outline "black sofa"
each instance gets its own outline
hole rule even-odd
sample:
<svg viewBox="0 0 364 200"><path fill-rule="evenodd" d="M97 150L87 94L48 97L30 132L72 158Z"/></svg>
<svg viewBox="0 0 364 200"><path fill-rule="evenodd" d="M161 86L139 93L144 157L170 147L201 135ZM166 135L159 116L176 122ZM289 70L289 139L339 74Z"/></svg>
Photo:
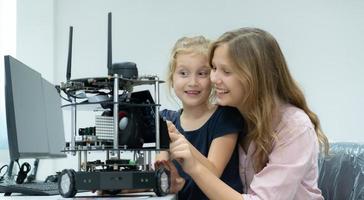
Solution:
<svg viewBox="0 0 364 200"><path fill-rule="evenodd" d="M330 152L328 156L320 156L319 163L319 178L318 183L319 187L322 191L323 196L327 200L364 200L364 143L331 143L330 146Z"/></svg>

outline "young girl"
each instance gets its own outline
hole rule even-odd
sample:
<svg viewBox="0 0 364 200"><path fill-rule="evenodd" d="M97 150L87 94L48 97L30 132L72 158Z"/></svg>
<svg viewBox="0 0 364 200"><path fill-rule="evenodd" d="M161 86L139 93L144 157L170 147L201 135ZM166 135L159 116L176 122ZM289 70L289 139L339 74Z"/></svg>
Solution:
<svg viewBox="0 0 364 200"><path fill-rule="evenodd" d="M239 171L237 144L238 134L243 131L244 123L242 117L237 109L230 107L222 107L211 104L209 100L211 95L210 67L208 59L208 49L210 42L201 36L196 37L183 37L177 41L173 49L169 66L169 73L167 82L182 103L182 109L175 111L165 110L161 111L161 115L173 123L181 134L188 140L191 145L191 152L197 160L215 176L219 178L228 185L238 191L242 191L242 186L241 181L238 175ZM178 199L208 199L188 175L184 173L178 163L175 163L180 175L184 180L177 190L181 189L178 194ZM164 160L168 159L168 153L162 152L157 158L157 160Z"/></svg>
<svg viewBox="0 0 364 200"><path fill-rule="evenodd" d="M239 141L240 169L240 174L244 187L243 194L230 187L221 181L198 160L191 150L191 146L182 135L177 134L178 132L173 125L169 124L170 135L172 142L170 146L171 158L179 160L183 168L210 199L263 199L276 200L324 199L317 185L318 173L318 164L319 142L327 154L328 142L326 137L321 130L318 118L308 107L303 94L290 74L284 57L278 44L272 35L262 30L254 28L244 28L225 33L213 44L210 53L210 62L212 67L211 78L216 90L217 101L219 105L227 105L237 107L247 122L248 135L243 140Z"/></svg>

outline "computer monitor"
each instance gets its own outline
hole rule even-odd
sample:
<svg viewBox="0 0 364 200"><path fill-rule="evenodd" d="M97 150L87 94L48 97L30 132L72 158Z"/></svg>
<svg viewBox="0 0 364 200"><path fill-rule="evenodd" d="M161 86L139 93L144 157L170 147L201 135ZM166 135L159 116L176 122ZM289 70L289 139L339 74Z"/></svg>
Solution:
<svg viewBox="0 0 364 200"><path fill-rule="evenodd" d="M63 115L61 107L61 99L54 85L49 82L42 77L42 81L43 97L45 102L44 107L45 105L46 117L46 124L48 140L48 152L50 157L63 157L67 156L63 152L65 145L65 140L63 120Z"/></svg>
<svg viewBox="0 0 364 200"><path fill-rule="evenodd" d="M65 157L65 154L61 152L65 144L63 124L63 119L61 107L61 101L54 86L40 76L42 75L18 60L10 56L4 56L5 66L5 106L7 122L8 146L9 148L10 160L13 161L23 158L42 158Z"/></svg>

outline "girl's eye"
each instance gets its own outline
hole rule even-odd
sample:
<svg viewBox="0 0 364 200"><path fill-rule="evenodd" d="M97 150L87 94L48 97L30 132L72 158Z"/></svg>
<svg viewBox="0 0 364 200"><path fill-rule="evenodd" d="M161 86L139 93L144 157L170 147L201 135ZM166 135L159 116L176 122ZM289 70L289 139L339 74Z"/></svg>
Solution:
<svg viewBox="0 0 364 200"><path fill-rule="evenodd" d="M230 74L232 72L225 70L222 71L226 74Z"/></svg>
<svg viewBox="0 0 364 200"><path fill-rule="evenodd" d="M209 71L202 71L197 74L201 77L205 77L209 76L210 72L209 74Z"/></svg>
<svg viewBox="0 0 364 200"><path fill-rule="evenodd" d="M177 73L183 77L187 77L188 76L188 72L184 71L180 71Z"/></svg>

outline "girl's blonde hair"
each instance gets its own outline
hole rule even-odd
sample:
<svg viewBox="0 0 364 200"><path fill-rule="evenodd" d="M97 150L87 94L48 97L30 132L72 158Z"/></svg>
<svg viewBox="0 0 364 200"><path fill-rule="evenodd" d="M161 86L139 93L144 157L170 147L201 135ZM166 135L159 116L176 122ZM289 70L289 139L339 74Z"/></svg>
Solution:
<svg viewBox="0 0 364 200"><path fill-rule="evenodd" d="M256 150L254 154L254 169L258 172L268 163L268 156L272 150L273 143L276 137L272 125L273 114L278 108L276 97L301 109L308 115L315 128L316 133L322 150L327 154L329 147L328 140L321 129L319 120L316 114L309 109L302 91L292 77L282 52L277 42L272 35L265 31L255 28L242 28L234 31L227 32L211 45L209 58L211 63L215 49L220 45L227 44L230 58L235 66L234 71L238 76L243 84L243 90L246 95L241 105L244 111L243 115L247 123L247 129L248 133L247 137L240 140L252 140L256 145Z"/></svg>
<svg viewBox="0 0 364 200"><path fill-rule="evenodd" d="M176 69L176 60L178 55L181 54L186 54L193 53L198 55L202 55L208 57L209 47L210 43L211 44L210 40L209 40L202 36L196 36L194 37L183 37L179 39L178 39L173 48L170 56L170 60L168 66L167 79L168 89L170 90L172 87L173 79L173 75Z"/></svg>

